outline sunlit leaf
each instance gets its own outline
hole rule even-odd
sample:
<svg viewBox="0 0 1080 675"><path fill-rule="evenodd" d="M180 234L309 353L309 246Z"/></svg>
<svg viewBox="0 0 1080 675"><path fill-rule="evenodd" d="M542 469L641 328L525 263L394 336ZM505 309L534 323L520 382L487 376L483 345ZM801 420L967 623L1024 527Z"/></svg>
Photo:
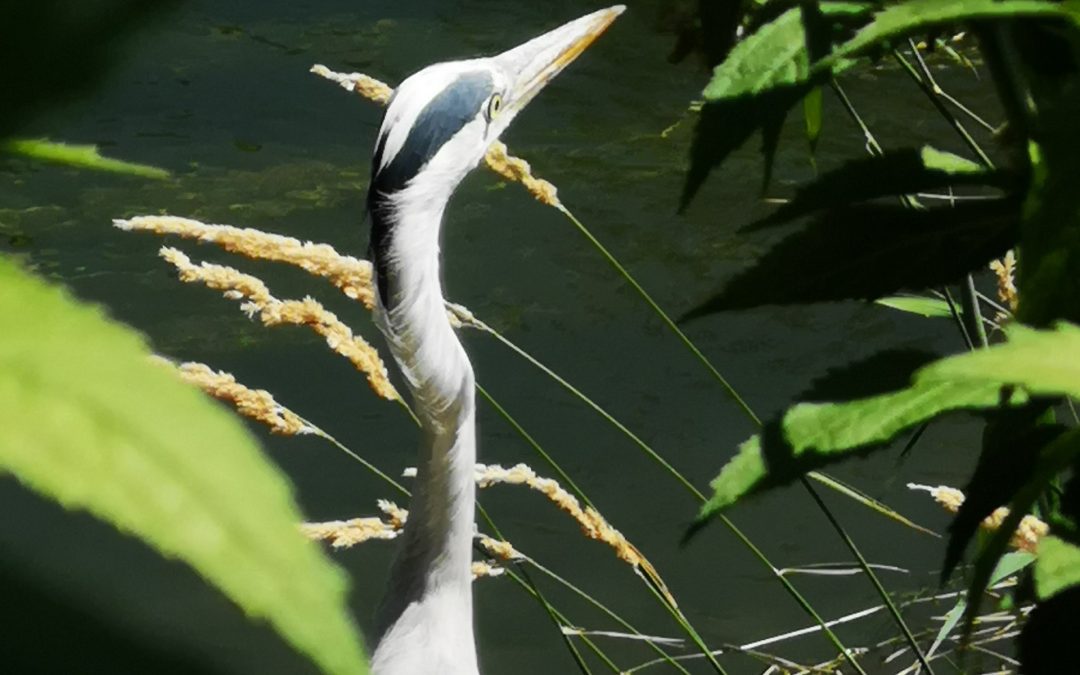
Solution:
<svg viewBox="0 0 1080 675"><path fill-rule="evenodd" d="M932 318L951 318L952 313L947 301L936 298L908 296L891 296L876 300L875 303L897 310Z"/></svg>
<svg viewBox="0 0 1080 675"><path fill-rule="evenodd" d="M964 382L1020 385L1032 394L1053 396L1058 395L1080 397L1080 327L1061 322L1051 330L1036 330L1018 324L1008 328L1009 341L1003 344L944 360L929 367L919 375L920 382Z"/></svg>
<svg viewBox="0 0 1080 675"><path fill-rule="evenodd" d="M988 173L987 167L973 161L949 152L939 150L931 146L924 146L919 153L923 164L927 169L945 173L955 177L970 175L983 176Z"/></svg>
<svg viewBox="0 0 1080 675"><path fill-rule="evenodd" d="M801 72L797 65L799 60L808 60L807 37L801 9L792 8L741 41L733 48L725 61L715 68L711 80L702 93L707 101L732 98L758 93L777 85L795 83L806 78L807 72ZM839 2L823 2L818 4L823 15L859 16L866 13L870 5Z"/></svg>
<svg viewBox="0 0 1080 675"><path fill-rule="evenodd" d="M296 529L301 519L285 477L267 459L240 423L231 415L149 359L150 351L136 334L106 319L102 313L31 277L11 263L0 258L0 312L6 319L0 335L0 472L10 473L31 489L72 509L83 509L142 540L165 555L183 560L253 617L263 619L328 674L363 674L366 670L360 638L348 614L343 576Z"/></svg>
<svg viewBox="0 0 1080 675"><path fill-rule="evenodd" d="M0 145L0 151L28 158L77 168L124 174L156 179L164 179L169 177L169 172L158 167L109 158L102 156L96 145L74 145L42 139L12 139Z"/></svg>
<svg viewBox="0 0 1080 675"><path fill-rule="evenodd" d="M1040 540L1034 575L1037 595L1042 600L1048 599L1066 589L1080 584L1080 547L1054 536L1047 536Z"/></svg>
<svg viewBox="0 0 1080 675"><path fill-rule="evenodd" d="M740 445L738 451L711 484L714 494L700 512L698 521L705 521L743 497L796 480L807 472L835 463L855 454L863 454L889 441L898 433L944 412L962 409L993 408L1003 403L1000 388L997 384L973 383L929 383L916 385L901 391L845 403L801 403L789 409L778 424L768 425L762 437L755 436ZM1023 397L1015 396L1005 403L1015 404L1023 401Z"/></svg>
<svg viewBox="0 0 1080 675"><path fill-rule="evenodd" d="M1002 19L1026 17L1060 18L1067 19L1080 24L1080 2L1073 0L1057 3L1040 0L911 0L891 5L875 15L874 20L861 30L853 39L837 48L828 60L838 60L859 55L875 45L941 25L973 20ZM825 69L829 63L822 63Z"/></svg>
<svg viewBox="0 0 1080 675"><path fill-rule="evenodd" d="M891 5L878 12L854 37L838 46L826 57L819 60L803 75L796 66L797 59L805 54L806 37L798 9L791 9L738 44L724 62L717 66L705 91L706 101L692 147L691 164L681 202L681 210L689 203L713 167L718 165L751 134L791 108L813 88L849 67L854 60L882 44L942 25L966 21L1029 17L1068 20L1080 26L1080 0L1068 0L1058 3L1041 0L913 0ZM818 3L824 14L862 16L863 9L846 3Z"/></svg>

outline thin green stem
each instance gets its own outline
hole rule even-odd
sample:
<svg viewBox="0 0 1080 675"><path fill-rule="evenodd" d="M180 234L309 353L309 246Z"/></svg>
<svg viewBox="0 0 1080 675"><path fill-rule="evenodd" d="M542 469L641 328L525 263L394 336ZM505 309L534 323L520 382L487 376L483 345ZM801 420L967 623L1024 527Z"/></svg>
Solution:
<svg viewBox="0 0 1080 675"><path fill-rule="evenodd" d="M974 333L978 341L978 346L985 348L989 346L987 334L982 319L981 309L972 274L966 274L962 287L961 300L964 316L969 327L969 333Z"/></svg>
<svg viewBox="0 0 1080 675"><path fill-rule="evenodd" d="M487 402L546 463L557 473L559 477L581 502L587 506L595 507L587 495L570 477L561 466L517 420L483 387L477 381L476 389Z"/></svg>
<svg viewBox="0 0 1080 675"><path fill-rule="evenodd" d="M544 373L592 409L606 421L623 433L651 459L659 465L693 495L700 500L704 497L691 482L641 438L606 410L568 381L484 322L472 316L468 324L487 333Z"/></svg>
<svg viewBox="0 0 1080 675"><path fill-rule="evenodd" d="M877 576L872 574L870 566L855 543L846 533L843 528L826 506L817 491L803 478L803 483L828 519L832 522L834 528L840 535L844 542L856 557L860 567L862 568L884 602L894 621L901 629L908 643L915 653L920 663L930 675L934 675L934 671L915 637L904 620L899 610Z"/></svg>
<svg viewBox="0 0 1080 675"><path fill-rule="evenodd" d="M554 624L565 644L571 653L580 670L586 675L592 674L576 646L562 630L562 623L554 608L541 593L539 589L524 569L521 574L537 600L542 606ZM477 500L476 505L477 511L487 524L498 539L505 541L505 538L484 507Z"/></svg>
<svg viewBox="0 0 1080 675"><path fill-rule="evenodd" d="M975 347L975 343L970 334L960 310L957 306L955 300L947 287L943 287L942 292L948 305L954 321L955 322L968 349L972 351Z"/></svg>
<svg viewBox="0 0 1080 675"><path fill-rule="evenodd" d="M614 256L573 213L560 203L556 206L575 226L607 261L653 310L664 323L721 385L728 395L751 421L757 426L761 426L761 420L720 372L712 364L650 295Z"/></svg>
<svg viewBox="0 0 1080 675"><path fill-rule="evenodd" d="M578 635L584 642L611 671L615 673L623 672L587 635ZM563 631L562 627L572 627L572 623L560 612L555 608L549 605L551 609L553 617L557 619L559 630L563 635L565 641L571 643L570 636ZM536 596L531 587L512 570L508 568L504 568L509 576L526 592ZM578 661L579 668L584 667L587 671L587 666ZM577 652L570 644L571 652L577 656Z"/></svg>
<svg viewBox="0 0 1080 675"><path fill-rule="evenodd" d="M624 628L636 635L647 637L627 621L590 595L565 578L528 556L524 556L524 560L544 574L564 586L595 607ZM663 659L687 675L690 675L675 661L673 657L665 652L653 641L646 639L646 643Z"/></svg>
<svg viewBox="0 0 1080 675"><path fill-rule="evenodd" d="M988 168L994 168L993 162L962 123L948 108L945 101L941 95L941 88L936 83L930 70L913 42L909 39L910 44L921 71L917 70L899 50L893 48L892 53L894 58L923 91L942 117L949 123L965 143L979 158L982 163Z"/></svg>

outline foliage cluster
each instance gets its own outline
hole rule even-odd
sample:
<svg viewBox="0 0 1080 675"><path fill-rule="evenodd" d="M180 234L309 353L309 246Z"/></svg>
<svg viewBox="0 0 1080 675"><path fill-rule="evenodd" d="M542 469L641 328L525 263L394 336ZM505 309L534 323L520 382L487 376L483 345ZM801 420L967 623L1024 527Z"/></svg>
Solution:
<svg viewBox="0 0 1080 675"><path fill-rule="evenodd" d="M850 457L878 451L907 436L909 450L933 421L957 411L974 411L984 420L981 453L965 492L969 495L952 523L941 579L951 577L985 517L1004 504L1010 508L1006 524L976 547L965 614L968 628L1011 535L1024 515L1034 512L1051 524L1033 562L1033 585L1019 591L1035 599L1037 607L1020 640L1025 672L1059 672L1073 644L1049 626L1076 609L1080 576L1080 485L1074 477L1080 461L1080 431L1072 401L1080 390L1076 364L1080 356L1080 201L1075 186L1080 108L1080 3L1031 0L912 0L897 3L837 2L757 2L745 18L754 29L715 69L704 94L683 202L691 202L708 173L757 130L762 134L766 185L784 117L800 102L812 148L822 128L822 90L831 90L866 136L870 157L853 160L799 188L790 202L746 230L769 228L804 217L806 222L687 317L763 305L880 298L902 292L935 292L935 297L886 299L888 305L955 318L970 352L933 360L882 354L823 376L808 393L742 445L712 483L713 495L700 513L697 528L740 500ZM836 78L860 57L894 60L955 130L973 158L966 159L930 148L882 149ZM986 65L1007 117L993 134L996 151L986 152L966 126L978 118L939 87L915 40L949 49L942 37L962 30ZM1012 248L1016 252L1018 307L994 309L976 289L975 276ZM931 206L923 195L935 191L955 197Z"/></svg>

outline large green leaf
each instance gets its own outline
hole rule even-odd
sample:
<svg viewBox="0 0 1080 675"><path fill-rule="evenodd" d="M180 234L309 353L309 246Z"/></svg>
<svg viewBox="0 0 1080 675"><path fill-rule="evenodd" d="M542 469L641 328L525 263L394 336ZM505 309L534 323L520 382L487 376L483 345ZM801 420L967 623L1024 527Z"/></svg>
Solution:
<svg viewBox="0 0 1080 675"><path fill-rule="evenodd" d="M724 61L714 69L712 78L703 91L705 101L695 133L691 156L691 165L679 208L686 207L711 170L759 128L765 131L764 146L767 168L787 111L811 90L801 85L807 81L810 71L809 44L828 43L828 39L808 35L802 9L792 8L736 44ZM813 24L814 29L829 27L825 20L852 18L866 13L869 7L866 3L824 2L818 4L820 16ZM835 68L840 69L843 64L838 62Z"/></svg>
<svg viewBox="0 0 1080 675"><path fill-rule="evenodd" d="M808 38L801 9L792 8L773 21L765 25L735 46L725 60L714 69L712 78L702 93L706 101L756 94L776 85L793 83L806 77L806 72L798 67L799 60L808 61ZM823 2L818 6L824 15L856 16L866 14L869 6L863 3Z"/></svg>
<svg viewBox="0 0 1080 675"><path fill-rule="evenodd" d="M716 68L704 92L705 100L691 151L691 163L681 201L681 208L685 208L713 168L718 165L756 130L772 124L816 86L850 66L855 58L862 56L884 43L938 26L972 20L1031 18L1065 19L1080 26L1080 0L1067 0L1059 3L1042 0L913 0L883 8L857 34L807 69L799 69L798 64L807 60L807 38L799 9L793 9L751 35L732 50L727 60ZM863 14L860 7L844 3L820 3L823 13L834 18L857 18Z"/></svg>
<svg viewBox="0 0 1080 675"><path fill-rule="evenodd" d="M1080 1L1069 0L1059 3L1042 0L911 0L890 6L875 15L874 20L865 27L853 38L836 49L830 57L822 61L821 68L824 72L835 63L860 55L878 44L941 25L971 20L1002 19L1029 17L1064 18L1080 24Z"/></svg>
<svg viewBox="0 0 1080 675"><path fill-rule="evenodd" d="M1009 342L997 346L944 360L927 368L919 374L919 382L964 382L1021 385L1032 394L1053 396L1060 395L1080 397L1080 326L1060 322L1051 330L1036 330L1017 324L1008 329Z"/></svg>
<svg viewBox="0 0 1080 675"><path fill-rule="evenodd" d="M801 403L789 409L778 423L768 425L763 436L754 436L740 446L735 457L728 462L711 484L714 493L699 513L699 522L704 522L742 498L769 488L792 482L808 472L842 460L857 452L866 452L890 440L900 432L947 411L995 407L1002 401L999 385L984 383L926 383L897 392L844 403ZM1018 402L1022 397L1017 396L1010 403Z"/></svg>
<svg viewBox="0 0 1080 675"><path fill-rule="evenodd" d="M285 477L270 464L234 417L151 361L147 347L136 334L104 318L100 311L75 301L60 290L46 285L0 258L0 312L6 319L0 338L0 472L10 472L28 487L73 509L83 509L141 539L165 555L185 561L250 615L268 621L285 639L329 674L365 674L362 645L346 610L345 584L341 575L296 529L301 518Z"/></svg>
<svg viewBox="0 0 1080 675"><path fill-rule="evenodd" d="M801 403L789 409L778 422L767 425L764 433L745 442L712 483L714 494L698 516L702 523L745 496L795 480L806 473L883 444L906 429L948 411L960 409L993 409L1026 403L1029 395L1076 396L1080 390L1080 327L1062 323L1051 331L1038 331L1018 325L1009 330L1009 343L943 359L918 371L911 386L900 391L843 403ZM1074 436L1048 443L1044 452L1054 460L1039 463L1029 502L1018 505L1029 509L1040 489L1073 456Z"/></svg>

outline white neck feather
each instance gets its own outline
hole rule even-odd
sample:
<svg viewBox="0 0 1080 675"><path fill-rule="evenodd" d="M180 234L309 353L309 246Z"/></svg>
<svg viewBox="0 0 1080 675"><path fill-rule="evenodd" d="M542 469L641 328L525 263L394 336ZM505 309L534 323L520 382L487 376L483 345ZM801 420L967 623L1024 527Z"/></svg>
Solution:
<svg viewBox="0 0 1080 675"><path fill-rule="evenodd" d="M471 365L447 318L439 272L439 226L450 193L418 193L410 186L395 196L395 227L388 254L392 287L391 308L377 307L376 318L407 381L423 430L415 484L402 545L391 571L390 583L379 617L380 640L372 663L374 675L477 674L472 622L471 569L475 495L474 472L476 458L474 376Z"/></svg>

